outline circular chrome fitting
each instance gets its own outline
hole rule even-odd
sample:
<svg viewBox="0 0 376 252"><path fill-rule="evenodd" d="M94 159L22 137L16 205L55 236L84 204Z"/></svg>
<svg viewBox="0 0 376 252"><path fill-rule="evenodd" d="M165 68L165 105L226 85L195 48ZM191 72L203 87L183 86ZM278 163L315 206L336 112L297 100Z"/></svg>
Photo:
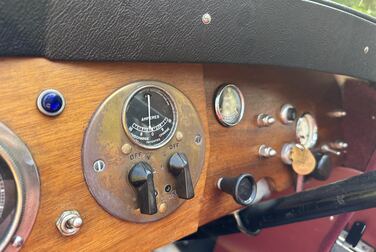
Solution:
<svg viewBox="0 0 376 252"><path fill-rule="evenodd" d="M296 109L293 105L289 104L284 104L281 108L280 114L280 118L283 123L285 124L289 124L293 123L296 119L297 117L297 113Z"/></svg>
<svg viewBox="0 0 376 252"><path fill-rule="evenodd" d="M9 221L9 223L4 231L4 226L2 226L3 230L0 230L0 251L17 251L21 248L31 232L39 208L40 192L40 185L39 174L31 153L21 139L2 123L0 123L0 158L3 165L5 165L0 168L10 171L14 179L16 190L17 192L15 196L11 194L16 202L13 210L14 216L10 215L9 219L4 222Z"/></svg>
<svg viewBox="0 0 376 252"><path fill-rule="evenodd" d="M43 91L39 94L39 95L37 99L37 106L40 112L44 114L44 115L51 116L51 117L56 116L62 113L65 107L65 100L63 95L59 91L52 89L48 89Z"/></svg>
<svg viewBox="0 0 376 252"><path fill-rule="evenodd" d="M283 163L287 165L291 165L292 163L291 157L291 153L292 149L295 145L294 143L286 143L288 144L284 144L281 151L281 158Z"/></svg>

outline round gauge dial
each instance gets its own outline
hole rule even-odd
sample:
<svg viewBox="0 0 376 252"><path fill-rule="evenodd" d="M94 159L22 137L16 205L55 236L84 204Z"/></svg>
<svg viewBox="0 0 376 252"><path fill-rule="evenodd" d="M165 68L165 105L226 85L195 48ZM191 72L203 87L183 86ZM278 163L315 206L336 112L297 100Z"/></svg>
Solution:
<svg viewBox="0 0 376 252"><path fill-rule="evenodd" d="M311 114L307 113L305 113L298 119L296 129L296 136L300 144L307 148L311 148L314 147L317 142L318 138L318 130L316 122L314 118Z"/></svg>
<svg viewBox="0 0 376 252"><path fill-rule="evenodd" d="M244 112L244 99L242 94L239 88L232 84L227 84L229 85L222 86L218 91L216 95L215 102L215 109L216 115L221 124L228 127L237 125L241 120L243 116Z"/></svg>
<svg viewBox="0 0 376 252"><path fill-rule="evenodd" d="M137 91L130 97L125 106L123 117L123 123L125 130L132 141L142 147L149 149L155 149L163 146L171 139L175 131L177 124L177 114L175 105L170 95L169 95L163 90L157 87L151 86L147 86Z"/></svg>
<svg viewBox="0 0 376 252"><path fill-rule="evenodd" d="M2 239L6 236L10 227L14 222L17 206L17 193L16 184L13 176L9 168L6 164L4 160L0 156L0 244Z"/></svg>

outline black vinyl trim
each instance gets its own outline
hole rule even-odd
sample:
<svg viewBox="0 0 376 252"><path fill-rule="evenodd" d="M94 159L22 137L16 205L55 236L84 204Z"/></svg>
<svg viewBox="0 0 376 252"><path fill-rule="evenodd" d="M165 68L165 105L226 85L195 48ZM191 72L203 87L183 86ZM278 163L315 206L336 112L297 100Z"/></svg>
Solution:
<svg viewBox="0 0 376 252"><path fill-rule="evenodd" d="M340 5L330 4L322 0L313 1L303 0L238 0L234 1L222 0L117 0L111 1L89 0L0 0L0 56L42 56L54 60L133 61L158 62L225 63L274 65L303 68L353 76L376 82L376 19L358 13ZM213 17L210 24L204 25L201 20L202 15L207 12ZM368 52L364 53L367 46Z"/></svg>

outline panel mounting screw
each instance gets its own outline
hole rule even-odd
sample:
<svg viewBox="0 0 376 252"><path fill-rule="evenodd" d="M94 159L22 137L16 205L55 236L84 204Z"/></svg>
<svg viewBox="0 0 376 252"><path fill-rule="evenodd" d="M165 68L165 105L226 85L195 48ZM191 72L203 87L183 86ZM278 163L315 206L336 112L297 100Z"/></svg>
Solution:
<svg viewBox="0 0 376 252"><path fill-rule="evenodd" d="M93 167L94 171L97 172L102 172L105 168L106 166L103 160L98 160L94 162Z"/></svg>
<svg viewBox="0 0 376 252"><path fill-rule="evenodd" d="M211 15L209 13L205 13L202 17L202 23L206 25L210 24L211 22Z"/></svg>
<svg viewBox="0 0 376 252"><path fill-rule="evenodd" d="M20 248L23 244L24 241L22 237L17 235L17 236L14 237L13 241L12 246L16 248Z"/></svg>
<svg viewBox="0 0 376 252"><path fill-rule="evenodd" d="M202 139L202 138L200 134L197 134L195 137L195 143L199 145L200 143L201 145Z"/></svg>
<svg viewBox="0 0 376 252"><path fill-rule="evenodd" d="M364 49L364 53L367 54L369 51L369 47L367 45Z"/></svg>

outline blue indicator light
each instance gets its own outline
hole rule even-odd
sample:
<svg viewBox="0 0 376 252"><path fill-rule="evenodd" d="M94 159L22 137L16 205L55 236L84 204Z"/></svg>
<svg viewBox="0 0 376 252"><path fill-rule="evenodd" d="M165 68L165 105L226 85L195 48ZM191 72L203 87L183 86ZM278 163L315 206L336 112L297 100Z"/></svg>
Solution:
<svg viewBox="0 0 376 252"><path fill-rule="evenodd" d="M63 100L61 96L55 92L49 92L42 97L42 106L47 112L51 113L55 113L59 111L62 108L63 104Z"/></svg>
<svg viewBox="0 0 376 252"><path fill-rule="evenodd" d="M65 107L65 100L63 95L59 91L52 89L47 89L40 93L37 99L37 106L40 112L48 116L56 116L62 113Z"/></svg>

